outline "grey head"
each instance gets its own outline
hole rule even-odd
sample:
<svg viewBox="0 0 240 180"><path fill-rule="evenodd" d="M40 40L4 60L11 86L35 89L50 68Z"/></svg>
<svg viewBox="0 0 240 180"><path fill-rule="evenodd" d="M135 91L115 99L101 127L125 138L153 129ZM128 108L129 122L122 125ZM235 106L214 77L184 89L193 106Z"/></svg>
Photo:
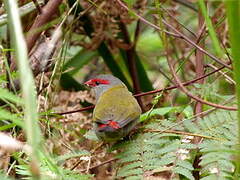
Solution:
<svg viewBox="0 0 240 180"><path fill-rule="evenodd" d="M123 82L119 79L113 76L114 75L106 74L101 74L90 80L84 83L85 84L91 87L92 87L96 97L96 100L98 100L98 99L102 94L103 93L110 88L116 85L121 85L125 87L126 87Z"/></svg>

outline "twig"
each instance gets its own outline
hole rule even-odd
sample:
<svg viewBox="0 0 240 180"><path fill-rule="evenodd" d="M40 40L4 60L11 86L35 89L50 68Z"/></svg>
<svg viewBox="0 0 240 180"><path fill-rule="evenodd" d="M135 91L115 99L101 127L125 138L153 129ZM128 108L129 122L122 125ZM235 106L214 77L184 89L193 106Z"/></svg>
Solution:
<svg viewBox="0 0 240 180"><path fill-rule="evenodd" d="M174 130L159 130L151 129L147 129L143 131L146 132L154 132L167 133L171 133L183 135L192 136L204 138L208 139L221 140L221 141L225 139L222 139L214 137L204 135L191 133L187 132L180 131Z"/></svg>
<svg viewBox="0 0 240 180"><path fill-rule="evenodd" d="M237 109L236 107L232 107L226 106L221 105L210 102L209 102L198 97L189 92L184 86L184 84L182 83L174 70L172 63L168 58L168 64L171 72L173 76L177 86L179 87L181 91L185 93L186 95L195 100L204 104L215 107L221 109L229 110L234 111L238 110Z"/></svg>
<svg viewBox="0 0 240 180"><path fill-rule="evenodd" d="M62 2L62 0L51 0L43 7L42 12L35 20L35 21L30 30L31 31L36 29L40 27L50 20L55 13L57 12L57 8ZM29 53L30 52L36 41L41 33L42 32L34 32L36 33L31 33L27 34L26 41L28 49Z"/></svg>
<svg viewBox="0 0 240 180"><path fill-rule="evenodd" d="M101 146L105 143L103 142L102 142L94 148L91 152L91 154L95 153L95 152L98 148L103 147ZM83 171L86 171L88 173L91 168L90 166L91 162L91 160L92 156L90 156L87 168L87 169ZM75 163L71 169L72 170L73 170L80 164L82 160L81 159L79 160Z"/></svg>
<svg viewBox="0 0 240 180"><path fill-rule="evenodd" d="M167 23L167 22L163 20L163 22L166 26L177 34L183 39L190 44L196 48L200 51L205 54L218 63L226 67L231 70L233 69L227 64L223 62L219 59L204 49L195 43L190 39L182 33L176 29L171 25Z"/></svg>
<svg viewBox="0 0 240 180"><path fill-rule="evenodd" d="M137 94L133 95L136 97L149 95L157 93L164 91L175 89L179 87L180 86L174 85L176 86L172 86L165 88L159 89L147 92ZM221 67L201 77L182 83L183 86L187 86L192 84L198 81L199 80L207 77L225 68L224 66ZM59 113L53 113L54 116L54 114L61 115L70 114L80 112L89 110L94 108L95 106L93 105L91 106L90 106L82 108L76 110L70 111Z"/></svg>
<svg viewBox="0 0 240 180"><path fill-rule="evenodd" d="M87 167L86 172L87 173L89 173L91 162L92 157L90 156Z"/></svg>
<svg viewBox="0 0 240 180"><path fill-rule="evenodd" d="M93 105L91 106L90 106L76 110L66 112L58 113L53 113L55 114L62 115L75 113L89 110L94 108L96 106Z"/></svg>
<svg viewBox="0 0 240 180"><path fill-rule="evenodd" d="M72 168L70 168L71 171L75 169L81 162L81 160L78 161L74 164ZM86 171L86 170L85 169L85 171Z"/></svg>
<svg viewBox="0 0 240 180"><path fill-rule="evenodd" d="M91 167L88 169L91 170L93 169L101 166L111 162L114 161L118 160L116 159L118 158L114 158L110 159L99 164ZM86 172L86 169L82 169L84 170L80 170L80 172Z"/></svg>
<svg viewBox="0 0 240 180"><path fill-rule="evenodd" d="M124 8L135 15L136 16L143 22L146 24L147 24L155 29L159 30L160 31L164 32L169 35L176 37L180 37L179 35L168 31L164 30L152 23L148 21L141 16L136 13L132 10L129 9L125 4L120 1L122 0L114 0L118 3Z"/></svg>
<svg viewBox="0 0 240 180"><path fill-rule="evenodd" d="M31 0L33 1L36 8L39 14L43 13L42 12L41 8L37 0Z"/></svg>
<svg viewBox="0 0 240 180"><path fill-rule="evenodd" d="M141 22L142 21L138 20L136 26L135 32L134 35L133 46L136 46L137 42L139 38L140 32L140 28Z"/></svg>
<svg viewBox="0 0 240 180"><path fill-rule="evenodd" d="M198 114L193 115L195 116L189 117L191 118L184 119L181 121L173 125L166 128L166 129L159 131L162 132L163 132L167 130L171 130L173 128L178 126L184 122L190 120L191 120L191 122L197 121L196 120L197 117L202 117L206 116L216 110L218 109L216 107L212 107L214 108L209 109ZM234 97L231 97L231 98L224 102L223 104L226 104L230 102ZM192 120L193 119L195 120Z"/></svg>
<svg viewBox="0 0 240 180"><path fill-rule="evenodd" d="M232 84L236 85L236 83L231 77L226 74L226 72L219 71L219 73L225 77L227 81L228 81ZM211 64L209 64L205 65L215 70L216 68L217 70L217 67Z"/></svg>
<svg viewBox="0 0 240 180"><path fill-rule="evenodd" d="M199 44L200 41L203 36L203 33L205 33L206 29L205 23L204 23L199 31L198 36L196 42L196 44Z"/></svg>
<svg viewBox="0 0 240 180"><path fill-rule="evenodd" d="M125 49L128 63L129 72L130 72L133 83L134 93L138 94L139 92L140 94L141 90L139 82L138 74L136 66L136 57L135 59L136 54L135 47L132 43L129 36L126 26L121 20L119 25L125 42L126 43L128 44L130 48L126 50ZM142 102L140 97L138 97L136 98L142 110L144 111L144 106Z"/></svg>
<svg viewBox="0 0 240 180"><path fill-rule="evenodd" d="M124 8L135 15L136 16L142 21L146 24L150 25L152 27L157 30L164 32L167 34L175 37L184 39L187 42L193 46L198 49L205 54L215 61L231 70L233 69L227 64L223 62L219 59L210 53L199 46L186 36L182 33L176 29L171 25L166 22L167 21L162 20L165 25L170 29L174 32L173 33L168 31L164 30L148 21L141 16L136 13L132 10L127 7L121 0L114 0L118 3Z"/></svg>
<svg viewBox="0 0 240 180"><path fill-rule="evenodd" d="M196 12L198 11L197 6L196 8L195 4L191 3L190 1L182 0L174 0L174 1L187 7L191 9Z"/></svg>
<svg viewBox="0 0 240 180"><path fill-rule="evenodd" d="M226 67L223 66L219 68L218 69L211 72L201 77L197 78L194 79L183 83L181 83L185 86L187 86L192 84L198 81L198 80L203 79L223 69L224 68ZM171 86L169 87L156 90L151 91L138 94L134 95L134 96L138 97L136 96L142 96L149 95L160 92L167 90L170 90L178 88L178 86L174 85L176 86Z"/></svg>
<svg viewBox="0 0 240 180"><path fill-rule="evenodd" d="M197 36L194 32L184 25L183 23L179 22L179 20L174 17L169 11L162 6L161 5L161 9L165 12L167 13L167 15L175 21L186 30L196 38Z"/></svg>
<svg viewBox="0 0 240 180"><path fill-rule="evenodd" d="M198 43L200 47L204 48L205 44L204 37L202 41L201 40L205 31L205 27L204 18L201 12L199 10L198 17L198 36L195 42L197 45ZM204 54L200 51L197 48L196 51L196 77L200 77L204 75ZM203 112L203 103L197 101L194 108L194 115L199 114ZM199 163L200 161L200 157L202 156L195 156L194 158L193 165L194 169L200 169L201 167ZM192 173L195 179L195 180L199 180L200 179L200 175L199 171L194 171L193 169ZM194 137L193 142L195 144L197 144L201 142L203 138L204 137ZM204 79L202 79L197 82L200 84L204 84ZM199 152L199 148L197 148L197 152ZM200 118L196 118L196 120L198 119ZM202 116L198 116L201 117L202 119Z"/></svg>
<svg viewBox="0 0 240 180"><path fill-rule="evenodd" d="M204 54L200 51L197 48L196 50L196 76L197 78L203 76L204 74ZM199 18L198 19L198 28L199 28L198 32L198 36L196 42L197 44L198 42L200 47L204 47L204 42L205 41L201 42L201 38L204 32L205 27L204 22L204 18L201 13L200 11L198 14ZM196 102L195 109L195 114L202 112L203 108L203 104L200 102ZM204 79L202 79L197 82L197 83L202 84L204 83Z"/></svg>

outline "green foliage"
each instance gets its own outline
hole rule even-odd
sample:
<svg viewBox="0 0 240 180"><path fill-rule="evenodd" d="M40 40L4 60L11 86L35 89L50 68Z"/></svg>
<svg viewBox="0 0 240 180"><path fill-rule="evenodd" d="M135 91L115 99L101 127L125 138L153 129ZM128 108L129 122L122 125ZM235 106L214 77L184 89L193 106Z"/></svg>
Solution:
<svg viewBox="0 0 240 180"><path fill-rule="evenodd" d="M88 151L84 150L80 151L79 151L71 153L56 157L56 161L60 163L63 162L68 159L76 157L85 156L89 156L90 154Z"/></svg>
<svg viewBox="0 0 240 180"><path fill-rule="evenodd" d="M239 152L240 150L240 145L239 147L240 141L240 78L239 80L240 72L239 68L240 64L240 55L239 46L240 24L239 20L240 11L239 6L240 8L240 2L238 1L226 1L225 3L229 26L230 41L232 54L233 60L233 66L234 78L236 82L236 92L238 108L238 112L237 117L238 117L237 122L238 120L238 125L235 127L238 127L236 131L238 132L238 147L236 148ZM240 154L238 154L235 161L236 161L236 175L237 177L240 173Z"/></svg>
<svg viewBox="0 0 240 180"><path fill-rule="evenodd" d="M2 172L0 170L0 179L3 180L11 180L13 179L7 176Z"/></svg>
<svg viewBox="0 0 240 180"><path fill-rule="evenodd" d="M109 46L106 42L102 41L97 48L98 54L104 61L104 62L112 73L114 75L122 80L127 86L131 91L132 89L131 83L127 80L126 74L125 76L124 71L125 70L123 66L121 66L117 63L118 61L114 55L110 50ZM134 58L136 63L135 64L140 81L139 80L141 90L144 91L148 91L153 89L145 68L139 56L135 51L134 54ZM83 27L85 31L90 39L94 37L92 37L93 30L93 26L90 19L87 15L84 15L79 19L82 24L83 22ZM127 62L127 61L131 60L126 58L125 54L127 54L127 50L125 50L121 48L119 48L119 50L122 54L123 59ZM76 7L76 13L81 13L83 12L83 8L82 8L79 3ZM84 57L82 61L78 59L79 64L77 68L81 69L83 63L85 63ZM76 2L72 0L68 0L69 5L71 8L74 4ZM128 1L127 3L131 4L135 2L136 1ZM91 56L91 54L89 55L85 52L85 56ZM120 31L120 25L118 24L119 25L115 24L118 26L119 31ZM128 69L130 69L130 65L127 65ZM121 35L125 33L119 32ZM120 40L123 41L123 39Z"/></svg>
<svg viewBox="0 0 240 180"><path fill-rule="evenodd" d="M232 157L236 152L234 153L233 148L237 143L237 132L234 130L236 126L236 112L221 111L219 110L208 115L196 122L186 119L180 122L176 122L172 119L168 119L160 120L154 119L147 125L145 127L144 131L134 136L132 140L127 143L120 144L118 148L124 150L116 156L119 158L119 168L117 176L129 179L135 178L144 179L144 177L153 177L162 172L169 171L172 173L171 177L183 176L189 179L195 179L192 175L193 168L192 163L195 156L201 154L201 160L200 165L203 167L200 169L201 179L233 179L233 172L235 168ZM194 136L204 137L200 144L192 144L190 141ZM170 130L189 132L188 136L181 134L169 131ZM198 154L194 153L198 149L199 149Z"/></svg>
<svg viewBox="0 0 240 180"><path fill-rule="evenodd" d="M11 128L17 125L21 127L23 127L23 121L21 117L15 113L16 114L9 112L10 111L3 109L5 108L0 107L0 123L1 121L0 131L6 130ZM17 109L16 105L23 105L23 102L21 98L17 96L5 89L0 88L0 101L5 102L6 102L6 104L16 109ZM9 122L10 121L12 122Z"/></svg>
<svg viewBox="0 0 240 180"><path fill-rule="evenodd" d="M0 99L10 101L14 103L20 104L24 104L23 103L22 99L12 93L5 89L0 88Z"/></svg>
<svg viewBox="0 0 240 180"><path fill-rule="evenodd" d="M176 68L180 79L186 81L196 77L197 64L194 62L196 49L185 42L183 37L169 38L170 44L161 41L160 32L148 24L159 26L156 22L164 20L191 39L195 43L203 42L203 49L205 49L210 53L214 52L225 62L231 58L239 59L239 17L239 8L233 4L238 1L227 2L227 16L221 2L206 3L202 0L197 3L193 3L181 0L177 1L162 1L157 5L150 1L127 0L121 1L131 9L119 8L119 12L128 14L130 19L124 17L114 16L117 10L113 11L109 5L107 10L105 5L113 1L100 1L96 2L90 1L77 3L73 0L64 1L56 11L60 18L47 22L41 27L25 34L45 30L42 34L51 39L51 33L55 27L60 27L65 34L56 47L54 55L51 59L51 66L46 74L42 74L42 83L37 82L37 89L43 89L38 95L38 109L35 104L27 103L27 98L31 96L34 101L35 88L28 78L31 73L27 69L25 56L25 64L21 65L17 72L11 72L7 64L10 59L7 52L17 53L19 57L26 55L26 50L21 49L24 41L22 37L21 28L12 26L7 28L7 14L12 15L2 9L7 6L0 3L0 11L4 13L0 15L0 69L0 86L5 88L10 79L22 77L21 83L25 86L25 94L16 95L0 87L0 130L22 140L23 129L27 129L28 137L24 137L26 141L32 138L32 142L37 144L40 140L45 149L33 148L40 154L37 163L40 168L41 179L92 179L94 176L81 174L78 169L70 170L71 166L64 162L81 157L86 157L90 159L88 164L84 162L85 167L95 170L91 172L101 172L101 163L109 158L109 155L102 146L89 152L93 146L92 141L98 140L95 134L90 130L83 136L86 131L91 128L91 122L87 114L76 116L72 115L62 116L53 114L59 109L67 111L78 106L78 103L66 102L66 107L53 109L58 81L64 90L85 90L85 86L78 82L79 78L83 79L97 73L111 73L120 78L133 92L129 61L129 51L133 47L133 54L140 84L141 91L149 91L156 87L167 87L170 83L171 76L167 62L167 57L171 60ZM116 179L152 179L167 175L171 179L194 179L193 172L200 172L201 179L240 179L237 175L237 167L240 167L237 157L237 149L239 133L235 112L217 110L208 114L203 118L193 119L192 101L178 89L162 93L163 100L160 108L158 107L160 98L156 98L152 109L141 116L140 121L142 128L127 140L117 144L113 147L118 158ZM204 84L200 85L188 86L190 92L208 101L220 104L227 102L226 98L234 96L234 84L231 80L231 87L228 81L232 76L231 70L222 69L221 73L205 78ZM20 179L32 179L30 157L22 152L15 152L10 159L8 169L16 173L16 177ZM33 2L24 4L19 10L21 17L33 11L36 7ZM32 14L28 17L24 17L21 22L26 32L34 22L35 18L30 18ZM194 159L200 155L200 168L194 169ZM9 16L9 23L13 25L18 21L17 16ZM203 138L199 144L193 144L191 141L194 136ZM197 24L205 17L206 31ZM218 67L208 58L203 58L204 64L209 64ZM16 37L16 42L12 42L15 48L9 46L9 38ZM175 32L161 24L161 29L170 33ZM39 135L37 124L39 124L46 140ZM36 109L40 110L41 120L36 120ZM9 179L4 172L0 172L0 179ZM233 61L235 65L234 70L239 70L238 61ZM28 122L23 120L27 114L32 116ZM232 39L231 47L228 41L228 30ZM52 141L53 149L48 149L48 141ZM31 111L24 113L26 103ZM203 72L208 72L210 66L206 66ZM126 33L120 27L120 23L125 27ZM223 45L227 45L226 49L229 53L224 52ZM64 155L66 147L71 152ZM197 13L197 4L202 13ZM9 5L9 10L18 13ZM126 42L126 36L129 36L130 43ZM100 11L104 12L102 17L98 15ZM129 22L119 22L121 18ZM117 46L119 42L127 46ZM210 109L208 105L204 105L204 109ZM142 19L137 18L136 14L141 15ZM43 1L39 0L39 4L43 6ZM99 167L91 168L95 165L99 163ZM226 25L226 17L230 19ZM41 100L45 101L44 108ZM185 101L192 104L185 105ZM53 77L48 81L49 75ZM163 47L168 46L168 51ZM57 138L62 138L58 143ZM100 23L103 26L98 29ZM239 92L239 84L236 91ZM171 103L171 106L163 106ZM230 101L231 105L236 103ZM99 33L98 37L93 36ZM240 70L234 73L239 74ZM109 22L114 22L108 26ZM139 28L135 25L139 23ZM224 73L224 78L220 77ZM169 13L162 10L166 9ZM164 76L160 74L159 69ZM225 84L224 88L221 83ZM156 16L158 12L160 16ZM73 125L69 123L77 123Z"/></svg>
<svg viewBox="0 0 240 180"><path fill-rule="evenodd" d="M209 31L209 34L211 38L213 45L217 54L221 57L223 54L221 47L214 28L208 13L207 8L205 5L205 2L203 0L199 0L199 2L198 0L199 6L204 17Z"/></svg>
<svg viewBox="0 0 240 180"><path fill-rule="evenodd" d="M73 180L78 179L85 180L89 180L91 179L91 175L88 175L80 174L77 172L72 171L64 169L59 168L60 172L61 170L61 175L55 173L51 171L49 171L49 167L45 166L46 167L41 167L42 177L44 179L55 180L59 179L64 180ZM31 175L29 171L29 166L25 165L16 165L16 170L17 174L18 174L24 177L24 178L21 179L31 179Z"/></svg>
<svg viewBox="0 0 240 180"><path fill-rule="evenodd" d="M54 158L50 158L50 156L45 154L41 153L42 164L40 166L41 171L42 179L59 179L64 180L75 179L79 179L84 180L91 179L91 175L87 175L81 174L79 172L66 169L63 168L62 165L56 165L58 164L62 164L63 161L65 161L70 158L85 156L89 155L90 153L86 151L77 151L79 152L75 152L67 154ZM29 170L29 165L24 163L23 164L17 165L15 165L16 169L16 173L24 177L23 179L30 179L32 178L31 174ZM21 159L19 159L17 160L21 162Z"/></svg>
<svg viewBox="0 0 240 180"><path fill-rule="evenodd" d="M24 108L24 123L25 131L27 135L27 140L32 149L31 157L37 160L40 146L41 136L40 128L38 124L38 118L36 98L35 87L32 72L28 63L27 47L24 38L19 15L17 3L13 0L7 0L9 1L4 1L6 6L6 11L8 14L8 19L11 41L12 41L15 52L16 59L19 70L20 83L23 96Z"/></svg>
<svg viewBox="0 0 240 180"><path fill-rule="evenodd" d="M95 56L96 58L97 53L96 51L92 51L80 50L75 54L74 54L72 58L65 63L63 67L63 71L64 71L61 76L60 83L63 88L66 89L72 90L73 89L78 91L79 90L85 90L85 87L81 84L76 81L73 76L85 65L91 61Z"/></svg>
<svg viewBox="0 0 240 180"><path fill-rule="evenodd" d="M80 70L78 69L80 69L85 65L94 57L96 57L97 53L96 51L91 51L81 50L75 54L71 59L67 61L65 65L63 66L63 70L66 71L71 74L74 74Z"/></svg>
<svg viewBox="0 0 240 180"><path fill-rule="evenodd" d="M158 115L163 116L169 114L171 112L176 112L182 109L183 108L179 107L175 106L177 107L164 107L153 109L149 111L142 114L139 121L141 122L146 120L151 117L156 115L160 116Z"/></svg>
<svg viewBox="0 0 240 180"><path fill-rule="evenodd" d="M4 120L4 124L5 123L9 125L8 121L7 123L6 120L10 120L11 121L15 124L19 126L23 127L23 123L21 118L20 118L15 114L10 113L10 112L0 108L0 120ZM2 127L0 127L1 128L4 128ZM5 127L7 126L3 126ZM3 130L5 129L1 129Z"/></svg>

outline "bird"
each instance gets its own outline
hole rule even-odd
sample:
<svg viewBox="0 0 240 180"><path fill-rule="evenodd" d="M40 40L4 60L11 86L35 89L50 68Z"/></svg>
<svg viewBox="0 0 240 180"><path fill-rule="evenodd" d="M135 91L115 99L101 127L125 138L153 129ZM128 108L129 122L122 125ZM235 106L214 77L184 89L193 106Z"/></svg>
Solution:
<svg viewBox="0 0 240 180"><path fill-rule="evenodd" d="M96 100L95 107L93 111L93 128L98 138L99 139L105 142L111 142L119 140L128 135L132 129L136 126L139 118L142 112L142 111L137 101L132 94L121 80L114 76L110 74L101 74L92 79L91 79L84 83L86 85L92 88L94 92Z"/></svg>

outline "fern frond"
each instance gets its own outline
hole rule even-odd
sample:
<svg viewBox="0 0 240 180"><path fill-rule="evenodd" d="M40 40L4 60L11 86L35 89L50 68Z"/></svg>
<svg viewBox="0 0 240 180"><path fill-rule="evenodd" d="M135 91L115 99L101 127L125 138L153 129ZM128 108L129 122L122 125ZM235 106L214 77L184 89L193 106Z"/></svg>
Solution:
<svg viewBox="0 0 240 180"><path fill-rule="evenodd" d="M184 177L190 180L194 178L192 174L193 171L200 171L201 179L233 179L233 173L235 169L233 161L233 156L236 152L233 150L237 143L236 120L236 113L222 110L218 110L195 122L190 119L184 120L180 123L175 121L172 119L156 120L152 119L150 123L145 126L146 130L136 135L133 140L120 147L118 147L124 150L118 154L119 162L119 169L116 176L127 179L144 179L149 177L158 176L162 172L170 172L171 176L169 177ZM200 169L194 169L192 164L194 157L200 154L192 153L198 149L201 156ZM195 134L204 137L200 144L192 144L191 140ZM188 137L184 134L176 134L172 131L167 132L169 129L188 132ZM152 131L148 131L149 128Z"/></svg>

